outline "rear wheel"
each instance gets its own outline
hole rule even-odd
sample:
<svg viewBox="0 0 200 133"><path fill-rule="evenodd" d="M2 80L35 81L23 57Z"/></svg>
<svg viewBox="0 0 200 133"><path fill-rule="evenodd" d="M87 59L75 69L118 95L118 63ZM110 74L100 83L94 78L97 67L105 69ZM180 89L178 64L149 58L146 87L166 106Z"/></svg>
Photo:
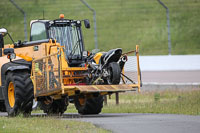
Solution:
<svg viewBox="0 0 200 133"><path fill-rule="evenodd" d="M79 114L87 115L88 114L99 114L101 111L103 107L103 96L99 95L101 96L90 98L87 99L87 98L76 97L75 100L75 106L78 111Z"/></svg>
<svg viewBox="0 0 200 133"><path fill-rule="evenodd" d="M113 62L111 63L110 63L107 70L108 72L108 76L106 80L107 82L107 84L119 84L120 83L121 69L118 63L114 62Z"/></svg>
<svg viewBox="0 0 200 133"><path fill-rule="evenodd" d="M27 72L21 71L17 71L19 72L8 72L7 76L6 77L6 84L4 89L5 103L6 109L9 116L15 116L20 113L22 113L25 115L30 115L31 111L32 111L33 97L33 86L32 82L30 78L30 74Z"/></svg>
<svg viewBox="0 0 200 133"><path fill-rule="evenodd" d="M47 100L40 101L40 107L43 111L43 112L48 114L49 115L55 115L53 114L58 115L62 115L67 109L68 104L68 100L65 98L61 98L63 99L54 100L51 102Z"/></svg>

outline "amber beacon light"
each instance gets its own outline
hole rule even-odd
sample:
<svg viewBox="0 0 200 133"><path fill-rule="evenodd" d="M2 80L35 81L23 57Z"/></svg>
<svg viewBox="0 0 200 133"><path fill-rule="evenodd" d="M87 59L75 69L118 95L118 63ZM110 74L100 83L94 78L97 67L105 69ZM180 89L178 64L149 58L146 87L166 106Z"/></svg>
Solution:
<svg viewBox="0 0 200 133"><path fill-rule="evenodd" d="M64 19L64 14L60 14L59 18L62 19Z"/></svg>

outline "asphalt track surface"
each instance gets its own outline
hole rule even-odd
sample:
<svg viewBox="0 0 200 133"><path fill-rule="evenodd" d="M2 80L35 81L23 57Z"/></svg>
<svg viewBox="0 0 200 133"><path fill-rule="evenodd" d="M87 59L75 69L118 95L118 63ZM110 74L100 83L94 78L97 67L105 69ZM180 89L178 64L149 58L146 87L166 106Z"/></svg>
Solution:
<svg viewBox="0 0 200 133"><path fill-rule="evenodd" d="M75 118L78 120L89 122L93 123L95 125L111 131L115 133L199 133L200 131L200 116L179 115L169 114L140 114L131 113L127 114L101 114L97 116L88 116L81 118Z"/></svg>
<svg viewBox="0 0 200 133"><path fill-rule="evenodd" d="M96 126L111 131L115 133L199 133L200 131L200 116L181 115L169 114L150 114L130 113L119 113L121 114L113 113L105 113L97 115L80 115L75 113L73 114L65 114L61 117L57 116L52 116L60 119L73 120L88 122L92 123ZM45 114L32 114L32 117L41 117L45 116ZM7 116L7 114L5 113L0 113L0 116Z"/></svg>

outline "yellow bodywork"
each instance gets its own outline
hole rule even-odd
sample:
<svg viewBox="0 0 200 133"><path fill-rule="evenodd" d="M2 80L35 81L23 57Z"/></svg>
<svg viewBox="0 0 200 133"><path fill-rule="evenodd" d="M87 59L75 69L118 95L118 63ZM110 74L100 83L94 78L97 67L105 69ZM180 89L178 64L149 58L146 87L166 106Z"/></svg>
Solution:
<svg viewBox="0 0 200 133"><path fill-rule="evenodd" d="M96 54L95 53L94 59L97 65L98 63L99 65L99 61L101 57L101 56L104 54L100 52Z"/></svg>
<svg viewBox="0 0 200 133"><path fill-rule="evenodd" d="M81 67L69 67L67 60L65 59L65 55L62 47L59 43L53 42L51 40L47 43L35 44L30 46L26 46L14 49L15 53L16 53L17 59L23 59L27 61L32 61L32 68L31 77L34 87L34 94L35 98L42 96L51 96L55 98L59 98L63 95L73 96L77 94L83 94L88 95L92 93L99 93L103 95L112 93L117 92L121 92L135 90L137 87L140 92L140 80L139 57L139 49L137 45L135 51L137 58L137 62L138 84L131 84L109 85L79 85L75 84L75 80L82 80L86 77L83 74L84 71L87 71L87 66ZM104 53L97 53L94 58L97 64L98 64L101 57ZM9 61L4 54L1 60L0 67L7 62ZM14 48L14 45L6 45L5 48ZM2 62L3 57L6 59ZM54 79L51 78L53 73ZM37 50L34 48L37 47ZM1 79L0 84L1 86ZM12 93L9 94L12 95Z"/></svg>

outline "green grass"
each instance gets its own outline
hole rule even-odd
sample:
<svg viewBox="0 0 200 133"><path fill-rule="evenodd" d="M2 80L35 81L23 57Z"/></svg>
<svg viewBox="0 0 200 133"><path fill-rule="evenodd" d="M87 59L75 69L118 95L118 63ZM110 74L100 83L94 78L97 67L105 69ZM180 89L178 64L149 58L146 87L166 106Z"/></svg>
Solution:
<svg viewBox="0 0 200 133"><path fill-rule="evenodd" d="M198 115L200 115L200 90L177 91L176 91L168 90L169 91L149 92L138 93L136 94L132 93L128 93L120 94L120 104L118 105L115 104L115 95L112 95L112 99L108 99L108 105L104 107L102 112L105 113L158 113L177 114Z"/></svg>
<svg viewBox="0 0 200 133"><path fill-rule="evenodd" d="M0 133L62 133L66 132L75 133L96 133L94 132L101 133L105 133L110 132L103 129L95 127L93 124L89 123L71 120L62 120L57 118L45 117L38 117L24 118L19 116L19 117L12 118L4 117L0 117Z"/></svg>
<svg viewBox="0 0 200 133"><path fill-rule="evenodd" d="M165 9L155 0L100 0L85 0L96 10L97 18L97 22L98 44L100 49L106 51L113 48L120 47L127 51L134 49L136 44L140 44L140 53L143 55L164 55L168 53L166 14ZM169 7L170 11L171 36L172 44L172 54L200 54L200 40L199 36L200 32L200 16L199 18L200 10L200 0L162 0ZM83 29L85 46L87 50L92 50L94 47L94 40L93 17L91 12L78 0L44 0L15 0L17 4L27 12L28 24L31 20L43 18L43 9L45 12L45 19L57 19L60 13L64 13L66 18L79 19L84 19L86 18L90 20L92 25L90 30ZM24 39L23 15L9 2L6 0L1 0L0 5L0 27L6 27L16 41ZM7 37L6 43L11 43Z"/></svg>

